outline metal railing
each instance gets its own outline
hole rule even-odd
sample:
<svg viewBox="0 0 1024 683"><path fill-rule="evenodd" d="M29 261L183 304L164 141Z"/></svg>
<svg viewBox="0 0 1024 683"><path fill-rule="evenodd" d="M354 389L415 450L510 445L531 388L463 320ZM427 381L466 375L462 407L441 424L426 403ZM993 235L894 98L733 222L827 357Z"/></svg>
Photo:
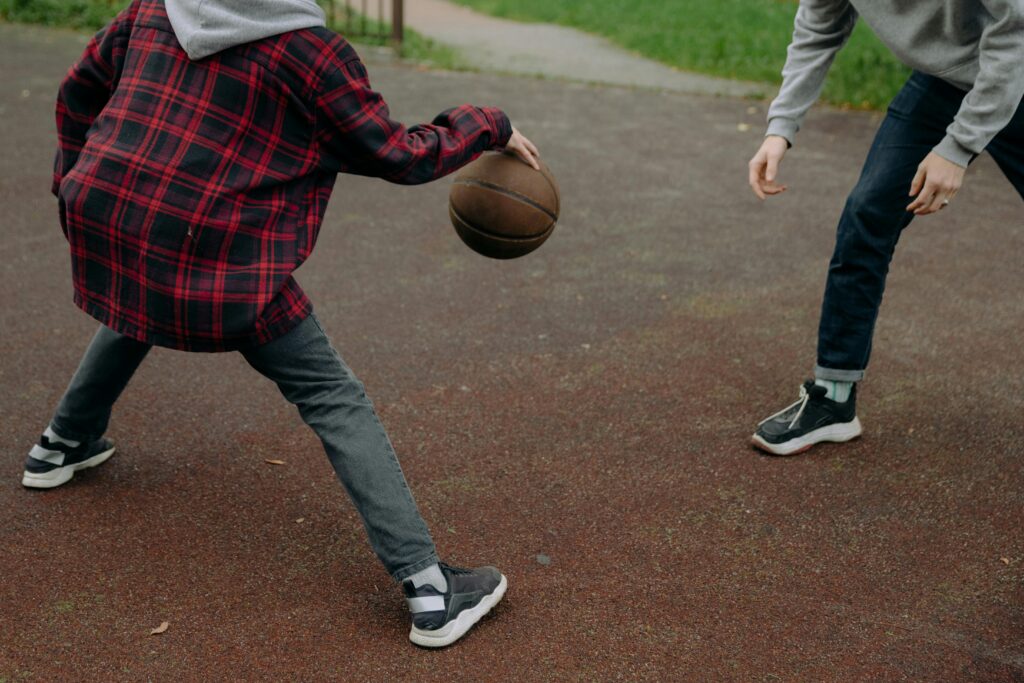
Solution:
<svg viewBox="0 0 1024 683"><path fill-rule="evenodd" d="M404 38L404 0L317 0L327 15L328 26L348 38L369 40L385 44L389 43L400 47Z"/></svg>

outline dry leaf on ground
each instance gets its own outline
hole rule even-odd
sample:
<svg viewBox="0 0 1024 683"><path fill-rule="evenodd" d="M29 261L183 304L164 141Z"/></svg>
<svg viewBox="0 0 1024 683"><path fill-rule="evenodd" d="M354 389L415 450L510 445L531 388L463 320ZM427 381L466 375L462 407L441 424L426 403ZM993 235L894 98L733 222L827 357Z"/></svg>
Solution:
<svg viewBox="0 0 1024 683"><path fill-rule="evenodd" d="M265 459L265 462L269 464L276 465L284 465L286 461L275 459Z"/></svg>
<svg viewBox="0 0 1024 683"><path fill-rule="evenodd" d="M151 630L150 635L154 635L161 634L168 630L169 626L169 622L164 621L157 627Z"/></svg>

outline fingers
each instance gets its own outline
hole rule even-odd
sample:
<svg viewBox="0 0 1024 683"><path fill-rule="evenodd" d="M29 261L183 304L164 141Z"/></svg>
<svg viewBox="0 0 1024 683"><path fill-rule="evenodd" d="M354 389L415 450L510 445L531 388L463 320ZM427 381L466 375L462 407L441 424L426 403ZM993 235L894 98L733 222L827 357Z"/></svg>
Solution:
<svg viewBox="0 0 1024 683"><path fill-rule="evenodd" d="M540 155L537 147L528 139L520 133L517 129L513 128L513 133L506 146L506 150L513 152L516 156L529 165L535 170L539 171L540 167L538 159Z"/></svg>
<svg viewBox="0 0 1024 683"><path fill-rule="evenodd" d="M906 207L906 211L911 212L917 215L921 215L920 212L925 206L929 204L935 193L934 189L926 183L923 188L918 192L916 198Z"/></svg>
<svg viewBox="0 0 1024 683"><path fill-rule="evenodd" d="M523 137L523 141L526 147L535 157L539 158L540 154L538 148L527 138Z"/></svg>
<svg viewBox="0 0 1024 683"><path fill-rule="evenodd" d="M749 162L748 181L752 189L759 199L763 200L770 196L781 194L787 190L787 186L775 183L774 178L777 173L779 159L760 153ZM774 172L769 171L774 162Z"/></svg>
<svg viewBox="0 0 1024 683"><path fill-rule="evenodd" d="M912 181L909 196L913 197L918 196L923 186L926 179L926 172L923 163L918 169Z"/></svg>
<svg viewBox="0 0 1024 683"><path fill-rule="evenodd" d="M906 207L907 211L919 216L929 215L938 211L947 206L956 194L957 190L944 184L925 178L915 200Z"/></svg>
<svg viewBox="0 0 1024 683"><path fill-rule="evenodd" d="M748 181L750 186L757 197L762 200L766 199L766 194L762 188L761 177L766 164L765 156L760 152L748 163Z"/></svg>
<svg viewBox="0 0 1024 683"><path fill-rule="evenodd" d="M933 183L925 182L924 186L914 201L906 207L906 210L913 213L918 216L928 215L937 212L949 204L956 192L947 189Z"/></svg>
<svg viewBox="0 0 1024 683"><path fill-rule="evenodd" d="M516 154L525 162L535 170L540 171L540 166L535 156L536 152L524 145L515 150Z"/></svg>
<svg viewBox="0 0 1024 683"><path fill-rule="evenodd" d="M772 155L768 155L765 173L765 178L769 183L773 183L777 175L780 159Z"/></svg>
<svg viewBox="0 0 1024 683"><path fill-rule="evenodd" d="M947 202L948 195L944 192L936 191L931 202L927 206L919 215L925 215L937 212L944 206L944 202Z"/></svg>

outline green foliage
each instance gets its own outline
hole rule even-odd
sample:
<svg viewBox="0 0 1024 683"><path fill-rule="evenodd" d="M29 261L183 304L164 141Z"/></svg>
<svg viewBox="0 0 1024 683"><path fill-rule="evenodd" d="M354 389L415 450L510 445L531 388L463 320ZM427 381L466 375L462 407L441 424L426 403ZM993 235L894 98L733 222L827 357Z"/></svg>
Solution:
<svg viewBox="0 0 1024 683"><path fill-rule="evenodd" d="M129 0L0 0L0 20L15 22L67 27L77 29L98 30L108 23L119 11L128 5ZM403 58L443 68L459 68L462 62L455 51L407 29L400 53ZM379 45L388 43L388 28L354 14L345 22L345 9L335 4L335 11L327 14L335 19L333 29L345 34L347 25L360 32L364 31L370 35L353 39L364 44ZM317 0L323 5L328 5L328 0Z"/></svg>
<svg viewBox="0 0 1024 683"><path fill-rule="evenodd" d="M520 20L558 23L605 36L631 50L679 68L730 78L778 83L792 29L796 0L645 0L639 3L622 0L455 0L460 3L496 15ZM889 101L908 76L909 70L902 66L863 24L837 58L824 91L824 99L836 104L879 109ZM114 14L127 4L127 0L0 0L0 20L95 30L103 26ZM446 68L457 68L463 65L456 52L408 30L401 54L406 58ZM345 34L344 11L335 6L336 29ZM369 33L386 34L382 27L371 21L365 23ZM379 45L387 39L371 37L356 40ZM350 24L361 32L365 24L359 16Z"/></svg>
<svg viewBox="0 0 1024 683"><path fill-rule="evenodd" d="M106 24L119 11L128 4L128 0L0 0L0 18L6 21L68 27L78 29L97 30Z"/></svg>
<svg viewBox="0 0 1024 683"><path fill-rule="evenodd" d="M562 24L605 36L628 49L679 68L730 78L778 83L792 29L797 2L793 0L648 0L639 3L622 0L455 0L462 4L494 15L520 20ZM905 81L909 73L864 26L859 26L833 66L824 95L825 99L836 104L878 108L885 105Z"/></svg>

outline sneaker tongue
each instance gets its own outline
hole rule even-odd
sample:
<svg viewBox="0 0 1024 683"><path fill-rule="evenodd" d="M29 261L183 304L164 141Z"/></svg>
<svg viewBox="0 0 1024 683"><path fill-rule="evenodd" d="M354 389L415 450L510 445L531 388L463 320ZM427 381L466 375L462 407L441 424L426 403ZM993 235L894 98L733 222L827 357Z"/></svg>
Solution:
<svg viewBox="0 0 1024 683"><path fill-rule="evenodd" d="M824 398L827 394L827 390L826 388L816 384L812 381L805 382L804 388L811 397L811 398L818 399Z"/></svg>

